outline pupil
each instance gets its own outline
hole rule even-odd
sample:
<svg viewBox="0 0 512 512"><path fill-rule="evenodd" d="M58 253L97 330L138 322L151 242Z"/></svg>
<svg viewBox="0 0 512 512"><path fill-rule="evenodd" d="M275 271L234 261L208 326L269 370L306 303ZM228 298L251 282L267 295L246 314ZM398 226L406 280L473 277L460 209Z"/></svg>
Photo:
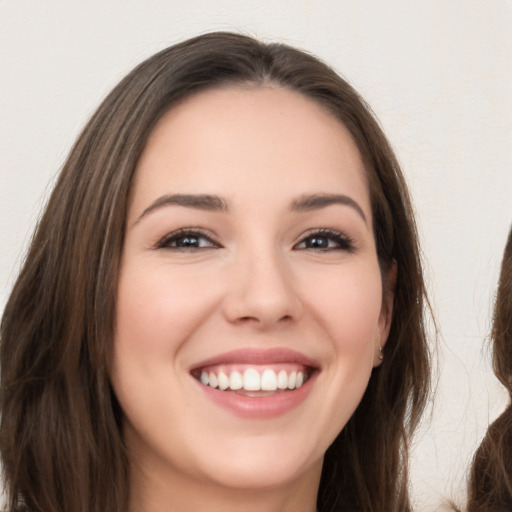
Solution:
<svg viewBox="0 0 512 512"><path fill-rule="evenodd" d="M310 239L310 247L315 248L327 248L328 244L327 239L324 237L314 237Z"/></svg>
<svg viewBox="0 0 512 512"><path fill-rule="evenodd" d="M178 247L198 247L198 242L197 237L187 236L188 237L183 237L179 239L175 242Z"/></svg>

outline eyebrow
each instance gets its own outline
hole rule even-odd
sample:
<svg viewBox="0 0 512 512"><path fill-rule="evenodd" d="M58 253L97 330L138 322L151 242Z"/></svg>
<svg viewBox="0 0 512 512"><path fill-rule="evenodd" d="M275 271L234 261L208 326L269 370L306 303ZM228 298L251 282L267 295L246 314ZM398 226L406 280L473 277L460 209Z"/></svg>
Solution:
<svg viewBox="0 0 512 512"><path fill-rule="evenodd" d="M218 212L224 212L228 210L228 206L226 201L217 195L201 194L174 194L161 196L145 209L135 222L136 224L144 217L153 211L166 206L174 205L196 209ZM367 219L365 214L357 202L348 196L341 194L311 194L301 196L293 201L291 207L291 211L304 212L321 209L336 204L348 206L354 209L367 224Z"/></svg>
<svg viewBox="0 0 512 512"><path fill-rule="evenodd" d="M315 210L327 207L331 205L337 204L352 207L367 224L367 219L365 213L357 202L348 196L341 194L313 194L311 195L304 195L294 200L291 207L292 211L297 211L302 212Z"/></svg>
<svg viewBox="0 0 512 512"><path fill-rule="evenodd" d="M174 205L209 211L227 211L228 207L226 201L218 196L205 194L174 194L161 196L145 209L135 222L136 224L144 217L153 211L166 206Z"/></svg>

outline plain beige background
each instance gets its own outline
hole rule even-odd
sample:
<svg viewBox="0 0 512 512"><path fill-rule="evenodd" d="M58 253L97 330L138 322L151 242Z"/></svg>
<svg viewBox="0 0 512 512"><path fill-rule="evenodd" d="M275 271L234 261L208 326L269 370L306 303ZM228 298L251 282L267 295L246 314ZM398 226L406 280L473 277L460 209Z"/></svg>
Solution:
<svg viewBox="0 0 512 512"><path fill-rule="evenodd" d="M413 2L406 0L271 1L245 0L138 0L79 1L65 0L0 0L0 297L2 310L32 231L53 180L79 130L107 92L135 64L160 49L185 38L211 30L235 30L305 48L329 62L357 88L374 108L397 152L414 196L424 248L428 281L441 332L439 385L435 405L416 441L412 461L413 493L418 511L432 511L445 497L461 497L469 460L486 427L504 405L506 397L491 373L485 340L489 331L490 311L502 251L512 216L512 0L437 0Z"/></svg>

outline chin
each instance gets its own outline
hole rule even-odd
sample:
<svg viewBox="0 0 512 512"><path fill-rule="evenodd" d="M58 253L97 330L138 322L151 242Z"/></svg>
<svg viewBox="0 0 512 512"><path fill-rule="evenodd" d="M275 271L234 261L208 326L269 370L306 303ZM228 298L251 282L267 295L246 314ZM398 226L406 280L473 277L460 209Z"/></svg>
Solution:
<svg viewBox="0 0 512 512"><path fill-rule="evenodd" d="M281 488L312 472L320 471L323 461L323 451L319 451L313 447L308 448L302 443L296 443L291 444L280 436L270 437L250 440L242 438L227 445L225 444L217 450L208 452L208 457L203 458L203 473L208 480L214 480L223 486L241 489Z"/></svg>
<svg viewBox="0 0 512 512"><path fill-rule="evenodd" d="M303 477L316 469L321 468L323 458L306 466L297 460L286 460L281 458L281 454L275 454L271 457L265 457L265 459L254 460L250 461L246 459L233 461L226 458L221 463L216 465L213 471L207 479L214 482L223 487L228 487L241 490L281 489Z"/></svg>

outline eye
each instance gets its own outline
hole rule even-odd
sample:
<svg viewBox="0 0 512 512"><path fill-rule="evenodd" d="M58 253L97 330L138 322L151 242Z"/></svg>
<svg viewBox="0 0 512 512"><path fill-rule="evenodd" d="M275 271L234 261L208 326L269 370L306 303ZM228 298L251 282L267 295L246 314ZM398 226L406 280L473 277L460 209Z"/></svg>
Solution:
<svg viewBox="0 0 512 512"><path fill-rule="evenodd" d="M156 246L157 249L165 249L189 251L193 251L202 249L217 248L221 246L211 238L212 237L197 229L191 229L183 228L167 235L158 242Z"/></svg>
<svg viewBox="0 0 512 512"><path fill-rule="evenodd" d="M328 229L322 229L311 232L298 243L294 247L295 249L302 250L330 251L335 250L340 250L349 252L353 252L355 250L355 246L353 240L343 233L336 230Z"/></svg>

